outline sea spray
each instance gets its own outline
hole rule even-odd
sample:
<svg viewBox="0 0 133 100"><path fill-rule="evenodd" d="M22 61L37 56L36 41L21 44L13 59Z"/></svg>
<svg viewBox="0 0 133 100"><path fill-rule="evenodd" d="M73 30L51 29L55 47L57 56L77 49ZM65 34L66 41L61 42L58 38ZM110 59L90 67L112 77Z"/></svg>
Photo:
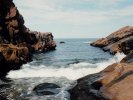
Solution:
<svg viewBox="0 0 133 100"><path fill-rule="evenodd" d="M76 85L76 81L72 81L65 78L54 78L56 77L51 78L49 77L45 78L41 78L37 77L38 78L25 78L15 79L13 80L11 86L9 87L11 88L7 87L8 89L4 89L4 86L1 91L1 95L3 94L5 95L7 93L9 97L8 100L70 100L70 95L68 91L68 90L72 88ZM59 90L59 93L54 95L44 95L42 94L41 96L35 93L34 88L39 85L44 83L48 83L55 84L61 88L57 89ZM44 90L48 91L42 87L42 91L37 91L39 92L46 91ZM6 100L4 99L0 99L1 100ZM52 88L51 89L52 91Z"/></svg>
<svg viewBox="0 0 133 100"><path fill-rule="evenodd" d="M120 61L123 57L124 57L126 56L122 53L117 53L114 57L109 59L110 60L105 60L99 63L94 63L96 64L86 62L82 62L75 64L71 64L67 67L65 67L63 66L58 68L53 66L47 66L43 65L37 66L32 65L32 67L30 63L29 63L22 66L22 69L14 71L10 71L8 75L8 77L13 78L19 78L40 77L66 77L66 78L71 80L75 80L79 78L83 77L90 74L96 73L102 70L107 67L107 66Z"/></svg>

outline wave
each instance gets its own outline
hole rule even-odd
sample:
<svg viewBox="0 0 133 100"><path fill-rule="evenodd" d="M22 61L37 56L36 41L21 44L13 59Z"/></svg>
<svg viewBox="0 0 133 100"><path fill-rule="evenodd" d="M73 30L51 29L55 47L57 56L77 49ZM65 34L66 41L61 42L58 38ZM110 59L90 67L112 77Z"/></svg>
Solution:
<svg viewBox="0 0 133 100"><path fill-rule="evenodd" d="M89 44L93 41L88 41L86 42L82 42L85 44Z"/></svg>
<svg viewBox="0 0 133 100"><path fill-rule="evenodd" d="M66 69L65 66L63 66L59 68L52 66L48 66L42 65L38 66L30 65L30 63L26 64L22 66L22 69L14 71L10 71L8 75L8 77L13 78L21 78L38 77L65 77L71 80L75 80L82 77L87 76L85 75L96 73L104 69L109 65L113 63L119 62L123 57L124 57L126 56L122 53L117 53L114 57L109 59L110 60L103 61L99 63L94 64L85 62L83 62L75 64L70 64Z"/></svg>

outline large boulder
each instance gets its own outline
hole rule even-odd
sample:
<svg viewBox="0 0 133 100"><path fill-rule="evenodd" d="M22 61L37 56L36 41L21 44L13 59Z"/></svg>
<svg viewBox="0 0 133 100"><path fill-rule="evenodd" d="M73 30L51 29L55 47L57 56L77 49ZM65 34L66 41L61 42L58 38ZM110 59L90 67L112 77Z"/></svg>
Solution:
<svg viewBox="0 0 133 100"><path fill-rule="evenodd" d="M122 52L122 51L126 54L131 52L131 45L133 36L133 27L131 26L128 26L124 27L115 32L111 34L105 38L100 39L90 44L93 46L102 48L104 51L108 51L113 54L117 53L118 52ZM128 51L125 50L125 48L129 48ZM130 43L129 41L130 39Z"/></svg>
<svg viewBox="0 0 133 100"><path fill-rule="evenodd" d="M71 100L132 100L133 98L133 89L132 91L133 86L132 82L133 78L133 55L132 53L127 56L119 63L115 63L109 66L102 71L98 73L90 75L87 76L80 79L79 79L77 84L74 88L70 90L71 96Z"/></svg>
<svg viewBox="0 0 133 100"><path fill-rule="evenodd" d="M42 83L38 85L32 90L39 96L48 95L54 95L59 93L60 92L60 88L62 88L57 85L52 83Z"/></svg>

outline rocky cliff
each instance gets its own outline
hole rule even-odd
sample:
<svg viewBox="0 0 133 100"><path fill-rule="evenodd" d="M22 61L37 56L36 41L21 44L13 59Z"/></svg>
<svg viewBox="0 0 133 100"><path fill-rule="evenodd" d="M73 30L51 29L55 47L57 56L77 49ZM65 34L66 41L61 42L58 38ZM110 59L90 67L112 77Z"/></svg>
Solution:
<svg viewBox="0 0 133 100"><path fill-rule="evenodd" d="M52 33L48 32L47 33L43 33L35 31L30 31L24 24L25 21L24 21L23 17L19 12L17 8L13 2L13 0L0 0L0 77L5 76L8 71L12 69L18 69L22 64L32 60L32 54L35 52L43 52L51 50L54 50L56 46L55 42L54 42Z"/></svg>
<svg viewBox="0 0 133 100"><path fill-rule="evenodd" d="M124 27L115 32L111 34L105 38L102 38L90 44L93 46L102 48L104 51L108 51L113 54L117 53L118 52L124 52L126 54L130 53L133 48L131 41L132 42L133 40L133 27L131 26L128 26Z"/></svg>

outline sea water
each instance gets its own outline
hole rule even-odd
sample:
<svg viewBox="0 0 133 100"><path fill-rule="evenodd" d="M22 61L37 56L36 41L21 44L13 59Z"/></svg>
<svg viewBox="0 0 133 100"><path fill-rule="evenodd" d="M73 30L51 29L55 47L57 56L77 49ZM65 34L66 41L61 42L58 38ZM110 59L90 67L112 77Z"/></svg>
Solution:
<svg viewBox="0 0 133 100"><path fill-rule="evenodd" d="M71 88L75 85L75 80L90 74L96 73L102 70L112 63L118 62L126 55L118 53L115 55L114 56L110 54L107 52L105 52L99 48L90 46L90 43L96 40L97 39L56 39L57 47L55 51L47 52L48 53L34 54L33 57L33 61L22 66L22 69L14 71L9 72L8 77L16 79L27 78L35 78L39 77L40 78L45 79L45 81L41 81L42 83L46 82L50 82L55 83L60 86L62 87L62 91L57 95L48 97L47 96L42 99L43 100L69 100L69 93L66 91ZM30 85L31 84L35 83L35 80L30 81ZM66 42L64 43L60 43L61 41ZM31 99L34 99L39 97L35 97Z"/></svg>

